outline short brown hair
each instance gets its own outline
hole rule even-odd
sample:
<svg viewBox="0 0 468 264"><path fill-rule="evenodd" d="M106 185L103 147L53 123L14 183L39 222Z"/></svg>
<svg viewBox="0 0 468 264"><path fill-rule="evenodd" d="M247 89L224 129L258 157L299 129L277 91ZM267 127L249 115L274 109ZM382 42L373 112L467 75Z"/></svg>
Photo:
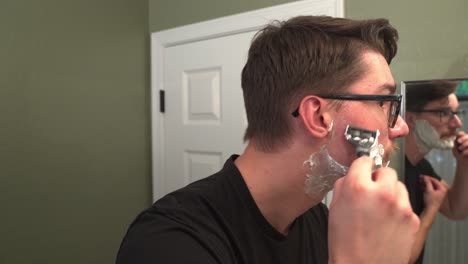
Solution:
<svg viewBox="0 0 468 264"><path fill-rule="evenodd" d="M362 52L371 50L382 54L389 64L397 52L397 43L398 35L396 29L392 27L386 19L356 20L323 16L299 16L283 22L276 21L268 25L256 35L249 50L247 62L242 72L242 86L248 122L244 140L255 139L261 149L265 151L273 150L280 144L286 143L290 138L292 131L290 114L299 103L302 98L308 94L326 93L331 94L345 90L348 86L359 79L365 73L361 61Z"/></svg>
<svg viewBox="0 0 468 264"><path fill-rule="evenodd" d="M427 81L421 81L409 82L406 86L406 110L409 112L423 110L426 105L430 102L447 98L450 94L454 93L459 83L457 81L447 80L429 80Z"/></svg>

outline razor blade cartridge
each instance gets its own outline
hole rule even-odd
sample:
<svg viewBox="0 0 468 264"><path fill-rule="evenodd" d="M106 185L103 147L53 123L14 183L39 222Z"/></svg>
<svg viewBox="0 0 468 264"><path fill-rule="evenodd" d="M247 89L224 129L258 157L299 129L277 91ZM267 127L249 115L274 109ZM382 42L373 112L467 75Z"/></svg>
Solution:
<svg viewBox="0 0 468 264"><path fill-rule="evenodd" d="M345 132L345 137L351 144L355 146L356 150L356 155L359 157L365 155L369 156L371 148L376 141L377 131L368 130L348 125Z"/></svg>

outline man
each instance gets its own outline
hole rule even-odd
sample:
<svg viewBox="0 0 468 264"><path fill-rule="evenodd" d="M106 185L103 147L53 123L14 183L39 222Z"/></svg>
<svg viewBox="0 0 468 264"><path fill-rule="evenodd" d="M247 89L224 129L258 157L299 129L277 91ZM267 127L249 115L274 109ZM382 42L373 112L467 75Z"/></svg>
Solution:
<svg viewBox="0 0 468 264"><path fill-rule="evenodd" d="M411 84L407 86L406 98L407 102L406 120L410 129L409 134L405 141L405 183L407 187L414 212L420 216L421 226L416 238L411 255L410 263L423 263L425 241L429 230L436 216L439 211L450 219L465 219L468 215L468 135L461 131L456 132L462 125L457 97L454 92L458 85L456 81L432 81ZM434 170L428 161L424 157L433 149L451 149L457 162L456 174L452 186L448 185Z"/></svg>
<svg viewBox="0 0 468 264"><path fill-rule="evenodd" d="M247 62L242 72L242 82L248 125L244 139L249 143L241 156L233 155L219 172L163 197L150 208L141 213L131 225L121 245L117 258L117 263L318 263L406 263L420 222L411 209L406 189L391 168L381 168L373 171L373 159L367 156L357 158L354 147L344 138L345 129L349 125L379 132L378 156L387 162L392 151L394 139L407 134L409 128L399 114L399 96L394 95L395 84L388 65L396 53L397 31L384 19L357 21L340 18L305 16L271 24L257 34L250 48ZM334 196L329 210L321 201L334 185Z"/></svg>

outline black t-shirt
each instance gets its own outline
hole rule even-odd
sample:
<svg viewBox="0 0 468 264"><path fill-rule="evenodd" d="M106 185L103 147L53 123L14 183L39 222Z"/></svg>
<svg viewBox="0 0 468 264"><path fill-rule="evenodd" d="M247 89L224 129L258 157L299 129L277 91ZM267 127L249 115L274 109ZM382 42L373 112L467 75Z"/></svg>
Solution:
<svg viewBox="0 0 468 264"><path fill-rule="evenodd" d="M221 171L211 176L191 184L162 198L138 216L131 225L121 244L117 257L116 264L165 264L198 263L209 264L213 263L238 264L312 263L317 264L328 262L328 244L327 240L328 220L328 208L322 203L310 209L294 221L287 236L280 233L269 224L256 205L240 173L234 163L236 156L232 156L225 164Z"/></svg>
<svg viewBox="0 0 468 264"><path fill-rule="evenodd" d="M407 188L411 205L414 212L419 216L425 208L424 199L424 185L421 181L419 176L423 174L441 180L441 179L434 170L431 164L425 159L423 159L417 164L415 166L411 164L405 155L405 175L404 182ZM423 264L424 246L422 251L415 264Z"/></svg>

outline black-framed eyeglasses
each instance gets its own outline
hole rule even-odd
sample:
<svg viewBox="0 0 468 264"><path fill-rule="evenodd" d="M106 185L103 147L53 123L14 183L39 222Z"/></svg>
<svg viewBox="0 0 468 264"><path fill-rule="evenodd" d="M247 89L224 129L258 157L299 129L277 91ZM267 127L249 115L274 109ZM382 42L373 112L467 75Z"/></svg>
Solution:
<svg viewBox="0 0 468 264"><path fill-rule="evenodd" d="M440 122L444 123L445 122L449 122L453 119L456 114L461 119L463 118L465 114L465 110L453 111L449 108L439 108L435 109L430 109L412 110L408 110L408 112L425 113L425 112L430 113L438 114L440 119Z"/></svg>
<svg viewBox="0 0 468 264"><path fill-rule="evenodd" d="M373 101L386 102L390 102L388 121L388 125L391 129L395 126L401 107L401 103L402 95L371 95L349 94L339 94L335 95L317 95L317 96L325 99L342 100L365 101ZM295 117L299 116L299 107L291 113Z"/></svg>

